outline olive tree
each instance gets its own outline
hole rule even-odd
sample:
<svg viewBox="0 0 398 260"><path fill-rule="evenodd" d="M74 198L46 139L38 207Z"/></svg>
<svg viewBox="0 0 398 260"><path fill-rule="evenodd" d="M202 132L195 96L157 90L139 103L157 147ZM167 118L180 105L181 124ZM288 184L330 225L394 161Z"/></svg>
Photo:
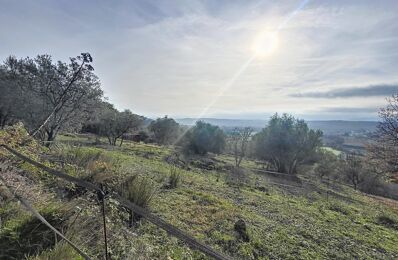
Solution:
<svg viewBox="0 0 398 260"><path fill-rule="evenodd" d="M107 108L103 113L99 119L97 123L97 130L99 135L107 137L108 141L110 145L116 145L118 139L120 139L120 147L122 144L124 139L124 135L130 131L137 130L141 126L143 122L143 118L140 116L132 113L131 111L127 110L120 112L112 107L113 108Z"/></svg>
<svg viewBox="0 0 398 260"><path fill-rule="evenodd" d="M37 135L42 141L53 141L60 130L78 130L92 111L93 104L101 100L103 93L100 87L100 83L97 76L93 73L92 58L89 53L82 53L81 55L70 59L69 64L61 61L54 62L50 55L40 55L33 59L29 58L21 59L12 56L8 57L2 67L4 76L2 82L6 81L13 84L6 84L3 88L14 88L8 91L11 100L16 102L14 106L19 108L13 112L14 119L23 121L31 132L33 136Z"/></svg>
<svg viewBox="0 0 398 260"><path fill-rule="evenodd" d="M157 143L165 145L166 144L172 144L178 137L180 129L179 124L173 119L166 116L163 118L159 118L154 121L151 122L149 126L149 130L154 134L155 139Z"/></svg>
<svg viewBox="0 0 398 260"><path fill-rule="evenodd" d="M254 136L255 148L255 153L258 158L269 163L279 172L291 174L295 174L298 166L314 158L317 150L322 145L321 138L323 133L319 130L311 130L305 122L304 120L299 120L289 115L285 114L281 116L275 114L270 120L267 126L260 132Z"/></svg>
<svg viewBox="0 0 398 260"><path fill-rule="evenodd" d="M187 153L192 152L196 154L203 155L207 154L209 152L217 153L221 153L225 146L225 140L226 138L224 132L218 127L202 121L198 121L195 126L194 126L186 132L182 141L184 149Z"/></svg>

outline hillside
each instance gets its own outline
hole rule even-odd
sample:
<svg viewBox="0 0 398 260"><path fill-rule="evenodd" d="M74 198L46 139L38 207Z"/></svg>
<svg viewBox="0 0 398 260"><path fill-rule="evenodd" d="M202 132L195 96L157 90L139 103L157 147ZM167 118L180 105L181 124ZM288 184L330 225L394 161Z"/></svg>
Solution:
<svg viewBox="0 0 398 260"><path fill-rule="evenodd" d="M334 120L325 120L313 121L309 120L311 121L306 121L311 129L318 129L322 130L326 134L343 134L349 132L363 132L365 131L372 132L376 129L377 123L376 121L356 121ZM262 128L267 124L267 120L256 120L234 119L225 119L207 118L203 118L199 119L218 126L227 128L242 127L251 127L258 131ZM197 119L191 118L183 118L181 119L176 119L180 124L187 125L193 125Z"/></svg>
<svg viewBox="0 0 398 260"><path fill-rule="evenodd" d="M120 148L106 145L93 145L93 137L80 135L60 136L55 146L50 150L38 145L32 139L21 146L21 142L27 138L23 130L15 129L10 132L0 132L1 142L8 144L27 156L72 175L93 182L102 183L110 189L117 187L121 180L135 174L149 181L156 191L149 207L153 213L210 246L236 259L396 259L398 254L398 205L396 201L367 196L348 187L333 183L320 183L312 178L310 170L304 172L296 178L287 178L265 172L254 161L246 160L242 163L244 175L231 173L233 158L228 155L212 155L205 158L176 158L174 148L126 142ZM15 187L20 195L29 200L55 226L93 258L103 258L103 241L100 208L95 194L48 175L35 167L12 156L2 148L0 154L2 161L9 166L1 172L8 185ZM113 259L207 259L204 255L187 247L184 243L143 219L132 228L127 228L128 216L116 201L108 200L106 217L108 232L110 253ZM2 206L0 212L2 227L0 231L0 259L27 257L31 259L79 259L75 252L63 242L54 238L54 234L23 209L5 190L1 188ZM177 165L182 180L177 187L172 189L167 186L172 165ZM235 226L243 221L248 232L239 233Z"/></svg>

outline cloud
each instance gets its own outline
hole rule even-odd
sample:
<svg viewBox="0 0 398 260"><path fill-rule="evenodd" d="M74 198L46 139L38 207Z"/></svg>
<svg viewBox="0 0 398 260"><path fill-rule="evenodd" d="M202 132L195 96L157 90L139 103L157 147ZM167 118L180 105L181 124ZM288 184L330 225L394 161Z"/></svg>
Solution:
<svg viewBox="0 0 398 260"><path fill-rule="evenodd" d="M328 107L326 108L322 108L319 110L320 112L333 113L351 114L364 113L375 113L380 109L377 107L368 107L370 108L364 107Z"/></svg>
<svg viewBox="0 0 398 260"><path fill-rule="evenodd" d="M362 97L366 97L389 96L398 93L398 84L379 84L377 85L372 85L364 87L349 87L320 92L321 91L308 92L304 93L292 94L289 96L295 97L299 97L322 98L341 98Z"/></svg>
<svg viewBox="0 0 398 260"><path fill-rule="evenodd" d="M46 53L53 55L54 59L64 60L83 51L89 51L94 58L95 73L100 77L103 88L110 101L120 109L128 108L137 113L153 117L167 115L175 117L191 117L200 114L252 55L250 48L254 37L262 30L275 28L294 12L301 1L294 0L280 1L261 0L239 1L210 1L122 0L112 4L104 0L93 3L89 1L76 5L76 1L23 0L19 1L5 1L0 11L0 34L5 35L0 50L0 60L4 60L10 53L22 57ZM359 86L398 82L397 68L398 64L398 7L395 0L329 1L310 1L280 30L278 51L266 58L254 60L227 91L210 108L207 116L222 115L226 117L263 118L274 112L303 113L312 110L316 111L317 118L324 118L329 112L321 111L323 107L376 107L384 106L385 99L391 92L392 85L382 85L371 93L367 90L366 99L361 99L365 94L355 88L350 92L344 86ZM320 97L326 95L326 99L314 98L310 102L302 97L308 96ZM350 116L348 111L337 115L342 119Z"/></svg>

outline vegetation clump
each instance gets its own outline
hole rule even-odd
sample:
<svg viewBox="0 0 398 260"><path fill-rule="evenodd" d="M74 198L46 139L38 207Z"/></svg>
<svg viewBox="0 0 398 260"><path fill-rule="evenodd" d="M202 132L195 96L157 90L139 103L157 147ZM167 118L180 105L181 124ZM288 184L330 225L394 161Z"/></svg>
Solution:
<svg viewBox="0 0 398 260"><path fill-rule="evenodd" d="M240 219L234 224L234 229L237 233L239 238L243 241L245 242L249 242L250 240L250 238L247 230L246 223L244 220Z"/></svg>
<svg viewBox="0 0 398 260"><path fill-rule="evenodd" d="M398 230L398 221L394 218L391 216L387 214L382 214L377 217L377 223L381 224L382 225L388 227L386 228L391 228L397 230Z"/></svg>
<svg viewBox="0 0 398 260"><path fill-rule="evenodd" d="M309 129L308 125L302 120L295 119L295 118L284 113L281 117L276 113L270 120L267 127L254 136L256 147L255 153L258 158L271 164L274 170L284 173L292 174L296 174L298 166L313 159L319 147L321 147L322 141L321 143L322 131Z"/></svg>
<svg viewBox="0 0 398 260"><path fill-rule="evenodd" d="M177 139L180 133L180 127L178 123L173 119L166 116L163 118L159 118L154 121L151 122L149 126L149 130L154 134L154 137L157 143L160 144L164 145L173 144Z"/></svg>
<svg viewBox="0 0 398 260"><path fill-rule="evenodd" d="M182 141L182 144L186 153L192 153L201 155L205 155L209 152L216 153L216 154L221 153L225 146L225 135L223 131L218 127L202 121L198 121L195 126L190 129L185 135Z"/></svg>
<svg viewBox="0 0 398 260"><path fill-rule="evenodd" d="M128 200L139 206L143 208L148 208L152 199L155 194L154 184L147 178L142 177L137 174L129 177L121 184L120 191L121 195ZM129 227L133 227L141 218L141 216L135 213L131 209L127 209L129 213Z"/></svg>
<svg viewBox="0 0 398 260"><path fill-rule="evenodd" d="M170 168L170 172L168 178L167 188L172 189L177 188L181 181L181 172L177 167L173 166L171 167Z"/></svg>

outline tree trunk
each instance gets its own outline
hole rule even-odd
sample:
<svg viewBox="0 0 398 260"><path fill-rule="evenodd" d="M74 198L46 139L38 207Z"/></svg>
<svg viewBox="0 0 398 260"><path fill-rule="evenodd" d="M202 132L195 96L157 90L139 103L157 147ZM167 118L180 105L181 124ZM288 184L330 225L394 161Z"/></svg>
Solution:
<svg viewBox="0 0 398 260"><path fill-rule="evenodd" d="M50 146L52 141L54 140L56 135L55 134L54 130L52 129L48 131L46 129L47 136L45 144L46 147L49 147Z"/></svg>
<svg viewBox="0 0 398 260"><path fill-rule="evenodd" d="M130 208L129 213L129 226L131 229L134 225L134 213Z"/></svg>

